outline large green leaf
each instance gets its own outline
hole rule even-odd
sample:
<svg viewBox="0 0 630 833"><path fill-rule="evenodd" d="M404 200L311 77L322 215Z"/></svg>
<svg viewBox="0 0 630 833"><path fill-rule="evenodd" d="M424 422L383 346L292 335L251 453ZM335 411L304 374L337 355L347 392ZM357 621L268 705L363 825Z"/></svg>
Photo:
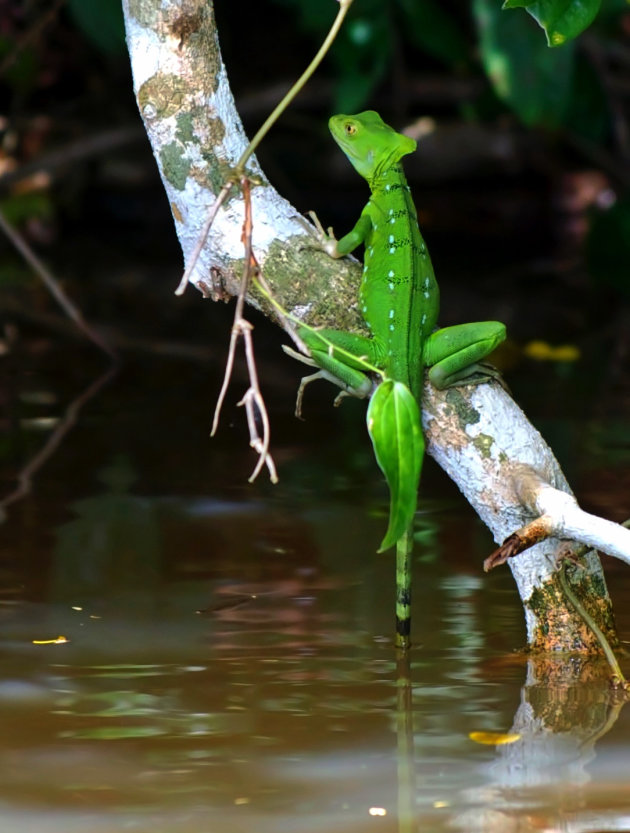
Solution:
<svg viewBox="0 0 630 833"><path fill-rule="evenodd" d="M402 383L389 380L381 383L371 398L367 413L367 426L373 445L377 462L384 474L390 490L390 512L388 529L379 549L379 553L393 546L411 525L417 504L417 493L424 452L424 441L421 428L419 407L410 390Z"/></svg>
<svg viewBox="0 0 630 833"><path fill-rule="evenodd" d="M552 129L562 124L568 109L573 88L573 78L575 53L571 43L561 50L551 50L547 48L534 22L526 17L503 13L495 0L473 0L473 8L479 31L481 55L484 67L497 95L508 104L527 126L543 126Z"/></svg>
<svg viewBox="0 0 630 833"><path fill-rule="evenodd" d="M529 13L546 32L548 46L558 46L577 36L592 23L601 6L601 0L505 0L502 8L507 9L520 7L525 8Z"/></svg>

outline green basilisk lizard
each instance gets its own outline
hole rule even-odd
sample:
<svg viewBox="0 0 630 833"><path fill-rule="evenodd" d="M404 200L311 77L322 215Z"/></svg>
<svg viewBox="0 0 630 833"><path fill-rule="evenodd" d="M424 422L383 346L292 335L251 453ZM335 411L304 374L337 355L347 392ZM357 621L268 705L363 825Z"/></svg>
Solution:
<svg viewBox="0 0 630 833"><path fill-rule="evenodd" d="M436 330L439 307L439 291L427 248L418 227L416 210L399 160L416 149L416 141L391 129L374 110L355 115L335 115L328 121L331 133L358 173L366 179L372 193L353 229L337 241L330 228L326 234L314 213L319 243L332 258L345 257L363 242L365 249L363 272L359 293L359 306L371 337L329 329L298 328L299 333L320 371L302 381L298 404L305 384L320 376L336 383L348 394L362 397L371 396L366 419L376 457L391 490L389 527L378 551L390 548L412 527L424 450L420 408L425 367L431 383L440 389L459 383L476 370L475 364L489 354L505 337L505 325L492 321L464 324ZM380 383L374 387L374 377L380 377Z"/></svg>

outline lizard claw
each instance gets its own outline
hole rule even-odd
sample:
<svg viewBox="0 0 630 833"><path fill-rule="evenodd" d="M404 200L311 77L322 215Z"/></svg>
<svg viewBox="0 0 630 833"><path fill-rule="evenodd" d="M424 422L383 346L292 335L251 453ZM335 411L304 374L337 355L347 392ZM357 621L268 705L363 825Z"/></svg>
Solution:
<svg viewBox="0 0 630 833"><path fill-rule="evenodd" d="M308 213L316 229L310 228L311 233L317 240L321 248L332 258L338 258L342 256L337 249L337 240L334 234L333 228L329 227L325 231L317 215L314 211L309 211Z"/></svg>

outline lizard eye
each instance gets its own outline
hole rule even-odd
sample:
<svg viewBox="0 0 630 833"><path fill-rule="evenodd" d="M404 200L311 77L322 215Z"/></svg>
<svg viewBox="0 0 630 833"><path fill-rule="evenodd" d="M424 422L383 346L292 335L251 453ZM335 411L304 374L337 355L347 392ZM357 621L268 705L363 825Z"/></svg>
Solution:
<svg viewBox="0 0 630 833"><path fill-rule="evenodd" d="M350 123L347 123L344 128L347 135L354 135L356 132L356 126Z"/></svg>

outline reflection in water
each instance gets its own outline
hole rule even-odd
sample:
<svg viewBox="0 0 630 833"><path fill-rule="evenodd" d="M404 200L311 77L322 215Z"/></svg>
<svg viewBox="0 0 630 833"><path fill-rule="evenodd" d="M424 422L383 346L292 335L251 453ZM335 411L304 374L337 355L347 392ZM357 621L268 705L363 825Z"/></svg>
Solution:
<svg viewBox="0 0 630 833"><path fill-rule="evenodd" d="M186 611L163 621L157 616L122 620L112 610L97 620L66 606L30 605L7 625L1 658L0 710L3 718L0 830L74 831L228 831L369 831L454 830L592 830L601 792L589 786L589 771L595 752L592 740L612 709L606 690L592 683L585 694L576 687L566 694L565 725L559 725L558 689L538 681L532 666L518 706L518 679L526 670L519 664L484 673L483 637L473 583L444 581L439 594L445 623L459 605L467 629L445 628L451 635L443 649L434 643L411 650L410 663L396 662L392 645L357 628L350 597L363 591L360 584L345 584L339 575L322 589L310 588L309 606L288 587L221 582L221 596L257 589L250 605L219 611L215 617L197 615L186 584L169 586L169 605ZM505 747L479 747L468 739L470 730L509 730L517 706L514 726L523 740ZM64 645L32 646L30 637L47 629L65 631L71 640ZM145 612L152 607L145 601L137 606Z"/></svg>
<svg viewBox="0 0 630 833"><path fill-rule="evenodd" d="M508 651L522 640L521 612L507 574L483 579L478 571L456 565L445 542L458 524L457 541L473 538L472 521L424 516L424 549L416 564L414 612L418 642L406 658L397 657L390 637L393 593L391 559L373 553L374 530L350 526L348 510L314 507L311 494L286 512L283 501L204 500L136 495L134 466L120 454L102 468L95 494L76 500L61 514L56 536L32 591L3 614L0 642L0 705L1 733L0 832L115 833L131 830L155 833L317 833L410 833L414 831L583 831L629 829L630 793L624 777L630 733L626 715L590 664L563 657L545 666ZM521 740L502 746L479 746L469 739L470 732L515 732ZM63 633L68 643L38 645Z"/></svg>

